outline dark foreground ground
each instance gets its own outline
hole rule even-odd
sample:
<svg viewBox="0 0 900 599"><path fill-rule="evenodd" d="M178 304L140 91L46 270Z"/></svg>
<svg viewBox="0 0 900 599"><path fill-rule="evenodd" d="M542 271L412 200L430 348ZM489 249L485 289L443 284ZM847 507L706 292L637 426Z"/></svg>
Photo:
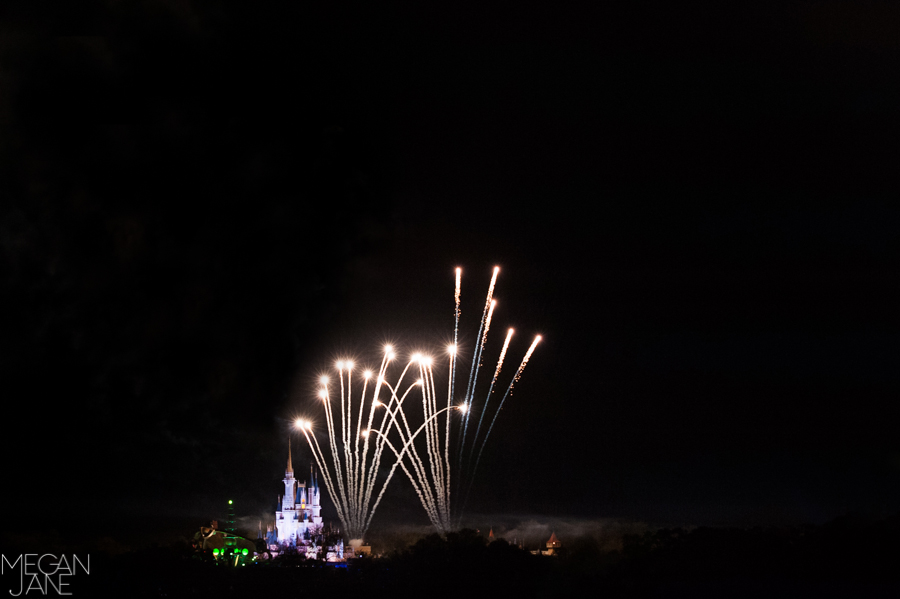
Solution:
<svg viewBox="0 0 900 599"><path fill-rule="evenodd" d="M73 597L485 597L575 597L579 596L604 597L899 597L900 593L900 516L877 520L847 516L822 526L769 529L667 529L623 537L620 550L604 551L596 539L588 537L572 540L555 556L535 556L500 539L490 543L472 530L423 538L407 549L382 558L360 559L343 568L295 558L234 569L215 564L210 555L198 554L184 543L113 554L92 552L90 576L79 576L70 587ZM0 581L9 588L8 573Z"/></svg>

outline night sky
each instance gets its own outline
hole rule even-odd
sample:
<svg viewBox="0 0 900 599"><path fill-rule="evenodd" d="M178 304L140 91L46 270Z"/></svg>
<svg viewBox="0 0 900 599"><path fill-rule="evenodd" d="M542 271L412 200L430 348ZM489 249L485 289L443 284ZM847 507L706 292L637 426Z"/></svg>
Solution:
<svg viewBox="0 0 900 599"><path fill-rule="evenodd" d="M532 4L501 10L355 8L340 15L289 4L249 15L233 7L152 2L60 16L47 33L72 33L70 26L114 37L5 36L0 44L0 390L4 402L2 530L133 540L135 529L187 536L235 500L246 523L272 513L283 475L291 419L314 412L317 377L340 356L373 362L385 340L404 348L442 347L453 334L453 268L463 267L462 340L471 350L492 267L501 266L486 369L490 370L509 325L518 331L508 360L519 361L535 333L544 337L491 435L468 508L475 528L507 518L638 521L661 525L819 524L849 511L888 514L900 512L900 273L898 149L900 130L900 10L879 3L812 2L774 8L755 3L571 11ZM398 475L375 519L375 527L428 523L407 479ZM294 436L294 469L304 473L311 457L301 436Z"/></svg>

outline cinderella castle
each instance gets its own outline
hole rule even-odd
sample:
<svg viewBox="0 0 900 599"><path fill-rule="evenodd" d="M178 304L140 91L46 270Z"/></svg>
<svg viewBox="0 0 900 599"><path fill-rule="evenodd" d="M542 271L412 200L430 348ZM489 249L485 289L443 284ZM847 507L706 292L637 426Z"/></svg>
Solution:
<svg viewBox="0 0 900 599"><path fill-rule="evenodd" d="M318 481L311 464L309 485L294 478L289 440L287 466L284 479L285 493L279 499L276 507L274 523L267 525L266 540L269 550L276 554L288 546L295 547L311 559L324 558L330 561L342 561L344 557L343 541L339 538L330 546L325 546L326 532L323 527L323 520L321 514L321 495Z"/></svg>

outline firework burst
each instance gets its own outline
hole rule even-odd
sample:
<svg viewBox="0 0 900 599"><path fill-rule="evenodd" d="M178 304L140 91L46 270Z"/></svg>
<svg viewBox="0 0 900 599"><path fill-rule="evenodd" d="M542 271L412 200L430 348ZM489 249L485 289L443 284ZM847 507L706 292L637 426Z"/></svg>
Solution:
<svg viewBox="0 0 900 599"><path fill-rule="evenodd" d="M337 383L323 375L318 395L324 408L328 444L325 452L316 437L313 422L299 419L295 424L307 440L344 527L351 539L362 539L398 466L407 475L433 525L442 533L452 530L454 515L458 526L466 501L451 510L451 470L457 494L465 487L467 499L485 445L503 405L519 378L541 337L535 337L494 413L484 436L480 436L485 415L513 335L513 329L509 329L484 402L475 402L476 384L496 302L492 297L500 268L494 269L487 295L465 392L460 401L454 402L458 349L461 290L461 269L456 268L454 343L447 348L448 360L446 405L439 408L439 392L435 383L434 358L418 353L410 355L392 384L388 382L388 371L399 369L397 351L391 346L385 346L377 374L367 370L361 374L361 390L354 401L354 362L343 360L336 362ZM379 487L378 476L386 448L394 460ZM422 411L413 424L407 413L414 398L421 398ZM451 462L450 439L454 433L458 436L455 460ZM469 420L473 414L478 418L474 434L468 439Z"/></svg>

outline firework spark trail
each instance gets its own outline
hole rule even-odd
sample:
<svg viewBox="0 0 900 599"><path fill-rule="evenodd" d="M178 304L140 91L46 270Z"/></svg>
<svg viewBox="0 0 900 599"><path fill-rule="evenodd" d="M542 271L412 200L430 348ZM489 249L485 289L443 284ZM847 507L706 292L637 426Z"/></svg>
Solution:
<svg viewBox="0 0 900 599"><path fill-rule="evenodd" d="M465 499L460 514L460 518L468 499L480 459L488 438L505 401L510 394L514 385L520 378L524 369L537 345L542 339L541 335L537 335L526 353L501 401L488 429L479 451L474 467L469 477L469 484Z"/></svg>
<svg viewBox="0 0 900 599"><path fill-rule="evenodd" d="M359 508L356 498L357 494L356 490L358 477L356 475L357 462L354 453L354 447L358 445L358 438L353 435L352 374L354 366L353 362L347 361L345 365L347 372L347 390L346 394L347 406L347 431L346 435L347 441L345 450L347 458L348 482L348 494L353 506L354 514L358 514Z"/></svg>
<svg viewBox="0 0 900 599"><path fill-rule="evenodd" d="M394 464L372 510L372 515L379 504L388 483L393 475L398 464L402 467L415 487L413 477L405 467L403 459L407 453L413 453L415 449L413 444L417 436L430 424L431 420L436 419L442 412L460 408L457 406L450 406L440 410L429 417L406 441L402 449L398 452L396 448L385 436L384 439L386 443L398 458ZM435 510L433 518L429 512L433 524L440 530L447 530L449 521L445 525ZM428 507L423 500L422 502L428 512ZM382 433L378 433L380 437Z"/></svg>
<svg viewBox="0 0 900 599"><path fill-rule="evenodd" d="M374 490L375 478L380 467L381 457L384 443L380 436L376 441L373 456L373 461L366 487L366 492L363 504L368 505L371 500L371 496ZM378 383L378 391L376 391L375 400L377 402L378 392L382 386L386 387L391 393L391 400L386 404L382 403L385 407L385 414L382 418L378 433L383 433L385 427L388 423L388 416L391 415L390 409L396 397L392 387L385 381L383 368L382 374L379 378ZM398 379L396 385L400 384L409 367L409 362ZM389 354L388 359L394 357L389 348L388 350ZM368 430L372 430L370 417Z"/></svg>
<svg viewBox="0 0 900 599"><path fill-rule="evenodd" d="M410 455L410 461L416 474L416 478L421 486L420 499L433 522L436 517L435 502L424 471L424 466L415 450ZM380 437L382 450L385 443L390 444L387 436L391 429L391 423L395 426L401 439L403 439L403 432L396 418L397 411L405 418L402 409L402 405L409 393L416 385L410 386L397 403L397 407L392 411L388 410L380 431L375 431ZM414 439L422 429L421 426L414 435L407 426L407 439ZM384 423L387 422L389 416L391 422L387 426L387 433L384 432ZM404 465L404 469L412 482L413 478ZM386 384L391 391L396 400L396 391ZM371 487L374 488L374 480Z"/></svg>
<svg viewBox="0 0 900 599"><path fill-rule="evenodd" d="M449 509L446 499L446 474L443 464L440 451L440 423L438 419L434 419L431 424L431 429L433 437L433 449L437 466L436 472L434 473L436 484L438 488L438 502L441 513L446 513ZM434 374L430 361L427 365L427 378L431 391L431 411L432 415L438 414L437 403L437 394L434 379Z"/></svg>
<svg viewBox="0 0 900 599"><path fill-rule="evenodd" d="M397 465L399 464L410 480L430 520L434 521L435 517L429 503L424 496L420 487L403 462L399 459L392 467L385 484L383 485L374 505L369 517L369 523L371 518L378 506L390 480L392 477ZM396 452L391 444L390 448Z"/></svg>
<svg viewBox="0 0 900 599"><path fill-rule="evenodd" d="M436 456L439 467L440 482L442 513L449 514L450 508L448 496L449 470L445 466L441 453L440 420L435 420L433 425L436 442ZM433 369L429 366L429 375L433 391L433 413L437 414L440 411L437 409L438 405L437 388L434 382L434 374ZM448 403L448 408L452 406ZM448 410L447 415L451 412Z"/></svg>
<svg viewBox="0 0 900 599"><path fill-rule="evenodd" d="M426 434L426 447L434 490L429 486L425 467L413 445L409 456L425 498L423 505L428 513L433 516L432 521L440 530L444 530L444 523L449 521L448 513L444 507L446 503L444 496L442 464L438 450L439 439L435 416L445 410L437 411L436 406L436 394L434 390L433 373L430 367L431 358L422 358L418 359L423 390L423 413L425 417L425 423L414 434L406 426L406 439L413 439L424 430ZM399 403L392 416L401 411L401 417L405 418ZM402 440L403 436L398 423L394 420Z"/></svg>
<svg viewBox="0 0 900 599"><path fill-rule="evenodd" d="M497 278L499 271L499 267L495 267L489 288L477 339L486 339L485 323L488 322L489 316L492 311L492 297ZM465 401L469 404L474 388L474 384L477 377L477 367L480 363L480 357L483 346L483 342L477 346L474 354L468 383L465 397ZM458 460L461 463L469 417L472 409L468 409L464 419L463 432L459 439ZM483 330L485 333L484 337L482 334Z"/></svg>
<svg viewBox="0 0 900 599"><path fill-rule="evenodd" d="M427 424L426 431L426 443L431 469L432 480L434 481L436 502L439 513L443 513L444 501L442 463L439 451L439 439L438 422L430 417L437 412L436 397L430 359L423 360L420 371L422 375L424 393L423 398L423 407Z"/></svg>
<svg viewBox="0 0 900 599"><path fill-rule="evenodd" d="M347 496L345 500L349 507L351 521L355 523L355 517L356 507L353 501L353 478L350 474L352 470L351 463L349 436L347 428L349 417L349 413L347 409L346 402L348 393L344 386L343 373L344 366L343 362L338 362L338 368L340 384L342 445L344 456L344 467L346 472L345 483Z"/></svg>
<svg viewBox="0 0 900 599"><path fill-rule="evenodd" d="M492 299L486 320L478 352L477 359L474 361L476 365L473 379L472 380L471 388L466 399L471 409L467 412L467 416L462 434L463 444L462 450L460 453L460 465L463 461L465 446L465 442L468 426L468 416L475 407L474 404L475 391L477 384L477 380L480 369L484 347L487 339L494 310L496 305L496 301Z"/></svg>
<svg viewBox="0 0 900 599"><path fill-rule="evenodd" d="M344 463L348 473L346 482L347 490L347 501L353 494L352 489L353 483L352 478L349 474L350 470L349 443L345 414L345 394L343 370L344 370L344 364L342 360L337 363L340 385L341 422L341 431L342 445L344 456ZM351 509L351 513L356 510Z"/></svg>
<svg viewBox="0 0 900 599"><path fill-rule="evenodd" d="M432 422L428 419L430 410L430 404L428 382L426 374L424 361L419 360L419 372L422 383L422 401L423 411L427 423ZM432 430L430 426L425 426L426 451L429 462L430 470L434 475L435 471L434 455L432 443Z"/></svg>
<svg viewBox="0 0 900 599"><path fill-rule="evenodd" d="M498 360L496 369L485 401L480 414L478 425L472 440L473 446L477 445L479 434L486 411L495 385L498 378L512 337L514 333L514 329L510 328L507 335ZM470 454L468 464L470 467L472 460L472 454Z"/></svg>
<svg viewBox="0 0 900 599"><path fill-rule="evenodd" d="M381 405L378 399L381 387L384 382L384 377L388 361L392 359L393 355L391 346L387 346L382 361L376 381L376 388L373 395L368 421L367 430L371 430L375 409ZM368 434L365 439L362 462L363 482L361 493L366 493L367 482L365 466L367 460L369 444ZM364 500L362 494L360 498L362 505L367 505L369 500Z"/></svg>
<svg viewBox="0 0 900 599"><path fill-rule="evenodd" d="M344 450L347 455L347 493L348 499L353 505L353 514L359 513L359 507L356 503L356 476L352 475L356 467L353 458L353 445L356 439L350 439L353 432L353 385L352 380L353 366L353 362L346 362L347 374L347 442Z"/></svg>
<svg viewBox="0 0 900 599"><path fill-rule="evenodd" d="M335 442L334 425L330 404L330 399L327 388L324 388L322 397L325 404L326 420L329 436L329 440L332 453L341 500L346 502L346 496L343 483L343 478L338 450ZM345 511L349 512L349 505L345 505ZM322 382L327 384L327 379Z"/></svg>
<svg viewBox="0 0 900 599"><path fill-rule="evenodd" d="M347 501L351 507L351 518L356 524L356 519L358 508L356 501L355 482L357 478L352 475L353 469L353 445L350 438L352 422L353 422L352 409L352 377L353 363L349 362L339 363L337 367L346 369L347 373L347 389L345 394L343 387L343 376L341 380L341 409L346 408L346 424L344 424L344 451L345 467L347 471Z"/></svg>
<svg viewBox="0 0 900 599"><path fill-rule="evenodd" d="M361 475L359 451L361 432L361 427L364 411L366 391L368 387L368 383L371 376L371 372L367 371L364 374L364 382L360 400L359 412L357 420L356 434L354 438L354 458L355 464L353 477L357 482L353 496L357 506L359 506L361 501L360 493L361 491L359 480Z"/></svg>
<svg viewBox="0 0 900 599"><path fill-rule="evenodd" d="M477 383L477 379L480 369L483 351L487 338L494 310L496 305L496 301L492 299L486 321L478 353L477 362L470 392L466 400L469 405L470 409L467 413L465 424L462 437L464 442L466 436L468 425L468 416L475 408L474 401L475 391ZM460 468L462 468L464 451L460 452ZM484 405L480 410L484 411ZM463 444L463 450L465 450L465 444ZM474 439L472 442L474 447Z"/></svg>
<svg viewBox="0 0 900 599"><path fill-rule="evenodd" d="M434 499L431 487L425 484L425 467L423 462L417 451L410 452L411 462L417 475L422 483L424 494L428 497L429 505L434 505ZM395 416L399 412L406 431L407 438L411 438L412 434L405 413L402 409L402 404L407 395L415 385L423 386L424 384L420 378L416 383L409 388L401 400L397 402L397 406L391 414L391 419L402 439L403 433ZM387 431L390 432L390 424Z"/></svg>
<svg viewBox="0 0 900 599"><path fill-rule="evenodd" d="M382 421L379 431L384 434L389 434L391 424L396 425L399 434L402 436L402 431L399 424L396 419L396 412L399 411L408 435L410 431L405 413L400 409L404 400L408 394L416 385L415 383L408 388L401 398L397 397L396 390L413 362L409 361L397 382L395 387L391 387L386 381L384 384L391 392L391 399L387 406L385 417ZM376 457L375 466L372 477L372 483L374 486L374 477L380 465L380 460L383 450L385 437L379 437L380 443L377 445L375 453ZM412 463L417 470L421 465L421 461ZM393 411L390 410L396 401L398 407ZM389 415L391 419L389 424L387 419ZM383 430L387 426L387 433Z"/></svg>
<svg viewBox="0 0 900 599"><path fill-rule="evenodd" d="M395 408L394 415L399 412L408 438L412 433L405 413L401 408L401 404L399 401L396 410ZM417 473L425 472L425 466L418 452L414 452L410 455L415 459L412 460L415 466L417 464ZM416 385L423 386L424 384L421 378L416 381ZM398 431L402 436L399 425L395 418L394 422ZM430 487L426 487L426 492L430 494Z"/></svg>
<svg viewBox="0 0 900 599"><path fill-rule="evenodd" d="M448 390L447 407L451 405L453 394L455 389L456 369L456 358L458 351L458 336L460 313L461 289L461 268L457 267L455 270L455 287L454 298L455 302L454 317L454 333L453 344L449 351L450 355L450 360L448 382ZM444 455L445 453L445 469L447 474L446 489L446 502L449 510L451 483L451 474L449 448L450 440L450 414L448 409L446 420L445 441Z"/></svg>
<svg viewBox="0 0 900 599"><path fill-rule="evenodd" d="M442 475L440 474L441 458L438 451L437 421L430 419L430 415L437 413L436 401L436 397L433 378L430 367L431 362L429 358L424 364L423 373L423 379L427 393L426 398L426 417L430 423L427 429L429 439L428 440L431 462L432 460L432 472L437 490L438 503L442 504Z"/></svg>
<svg viewBox="0 0 900 599"><path fill-rule="evenodd" d="M450 419L448 410L446 421L446 426L444 444L444 454L446 478L445 485L446 498L445 501L449 512L451 480L449 448L450 430ZM450 352L450 362L448 372L455 373L455 365L456 345L455 342ZM448 388L447 407L451 407L452 397L452 375L448 377Z"/></svg>
<svg viewBox="0 0 900 599"><path fill-rule="evenodd" d="M347 477L348 481L348 497L352 500L355 496L355 483L356 477L352 476L353 466L353 460L351 439L352 423L352 373L353 363L345 363L347 374L347 384L346 399L347 403L346 410L346 436L345 449L347 469L348 473ZM354 514L357 510L354 501Z"/></svg>
<svg viewBox="0 0 900 599"><path fill-rule="evenodd" d="M408 388L402 397L398 398L395 389L385 382L384 386L391 391L391 400L387 405L387 409L378 431L379 438L376 444L374 463L364 504L368 505L375 487L375 476L380 466L382 451L392 424L396 427L399 435L403 438L403 430L396 418L396 414L399 410L408 434L410 430L405 420L405 414L402 410L402 405L411 390L418 385L414 384ZM417 477L422 478L421 472L424 468L418 456L414 451L414 457L411 461ZM423 491L428 497L428 504L433 503L429 488L425 487ZM398 380L399 385L412 362L409 362ZM398 407L390 410L396 401ZM424 499L422 505L426 505Z"/></svg>

